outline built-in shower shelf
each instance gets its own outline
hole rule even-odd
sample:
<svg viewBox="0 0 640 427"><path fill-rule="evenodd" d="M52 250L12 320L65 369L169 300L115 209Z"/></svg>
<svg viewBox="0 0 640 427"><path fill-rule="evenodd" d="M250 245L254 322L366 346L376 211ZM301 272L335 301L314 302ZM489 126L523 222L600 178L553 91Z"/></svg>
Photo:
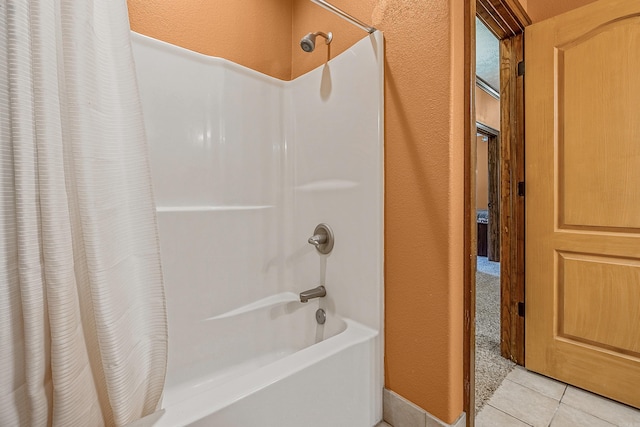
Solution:
<svg viewBox="0 0 640 427"><path fill-rule="evenodd" d="M275 207L272 205L241 205L237 206L167 206L157 207L156 211L160 213L165 212L205 212L228 211L237 211L258 210L262 210L269 209Z"/></svg>
<svg viewBox="0 0 640 427"><path fill-rule="evenodd" d="M356 188L360 185L358 182L347 180L334 180L321 180L312 182L302 185L295 187L295 190L305 192L325 191L338 190L343 190Z"/></svg>

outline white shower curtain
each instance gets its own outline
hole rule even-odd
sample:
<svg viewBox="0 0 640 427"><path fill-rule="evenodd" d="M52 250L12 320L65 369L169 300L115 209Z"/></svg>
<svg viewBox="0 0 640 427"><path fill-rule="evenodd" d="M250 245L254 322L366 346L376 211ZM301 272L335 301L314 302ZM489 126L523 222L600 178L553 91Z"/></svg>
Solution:
<svg viewBox="0 0 640 427"><path fill-rule="evenodd" d="M0 0L0 426L71 426L124 425L156 410L163 390L167 352L167 325L155 212L150 179L149 163L130 43L130 33L125 0Z"/></svg>

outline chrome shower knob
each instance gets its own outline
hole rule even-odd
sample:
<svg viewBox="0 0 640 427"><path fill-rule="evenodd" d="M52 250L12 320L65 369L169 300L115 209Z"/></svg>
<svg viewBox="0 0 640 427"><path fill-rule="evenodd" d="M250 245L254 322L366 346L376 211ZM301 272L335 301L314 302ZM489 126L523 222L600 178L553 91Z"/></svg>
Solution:
<svg viewBox="0 0 640 427"><path fill-rule="evenodd" d="M308 243L314 245L318 251L322 254L328 254L332 251L334 244L334 238L333 233L331 229L327 224L322 223L315 227L314 235L308 239Z"/></svg>

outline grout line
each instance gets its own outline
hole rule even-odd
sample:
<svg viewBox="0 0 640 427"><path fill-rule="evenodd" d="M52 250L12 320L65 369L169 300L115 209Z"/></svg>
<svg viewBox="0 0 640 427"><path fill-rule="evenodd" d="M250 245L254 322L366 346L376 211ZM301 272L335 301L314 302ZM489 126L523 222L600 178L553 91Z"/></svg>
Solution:
<svg viewBox="0 0 640 427"><path fill-rule="evenodd" d="M560 402L564 396L565 391L566 393L567 384L558 381L550 378L547 379L549 379L553 381L558 382L565 385L565 389L563 392L562 396L558 399L555 398L547 395L524 384L511 380L507 377L505 377L505 380L508 380L515 384L519 385L537 393L552 400ZM546 377L542 376L543 378L548 378ZM535 374L538 375L540 374Z"/></svg>
<svg viewBox="0 0 640 427"><path fill-rule="evenodd" d="M588 412L582 409L567 403L561 403L566 406L571 408L577 411L593 417L598 419L613 426L617 426L613 420L603 418L599 415Z"/></svg>
<svg viewBox="0 0 640 427"><path fill-rule="evenodd" d="M559 401L554 398L542 393L541 392L530 387L524 384L505 378L506 382L507 381L513 382L512 383L528 389L528 390L533 391L533 392L545 397L559 402Z"/></svg>
<svg viewBox="0 0 640 427"><path fill-rule="evenodd" d="M496 410L528 426L533 427L532 425L525 421L520 419L517 417L494 406L487 403L485 406L490 406Z"/></svg>
<svg viewBox="0 0 640 427"><path fill-rule="evenodd" d="M557 404L556 409L554 411L553 415L550 420L548 426L550 427L552 425L553 421L555 418L558 412L558 410L560 406L560 401L558 401Z"/></svg>
<svg viewBox="0 0 640 427"><path fill-rule="evenodd" d="M563 383L565 386L562 395L559 400L558 403L558 405L555 410L553 416L550 421L549 426L549 427L553 424L553 420L554 420L557 414L565 394L568 388L568 384L564 383Z"/></svg>
<svg viewBox="0 0 640 427"><path fill-rule="evenodd" d="M552 422L555 417L560 405L560 400L557 400L527 386L511 380L505 377L501 385L504 384L504 381L509 381L513 383L522 387L526 388L531 391L556 402L556 407L550 420L548 426L550 426ZM527 423L527 422L516 417L491 405L488 402L487 405L491 406L496 409L528 425L532 425ZM565 392L566 390L566 384L565 386ZM564 391L563 394L564 397Z"/></svg>
<svg viewBox="0 0 640 427"><path fill-rule="evenodd" d="M603 418L598 414L594 414L577 407L570 404L565 403L561 401L561 403L575 410L585 414L589 415L602 421L612 425L612 426L616 426L615 422L610 419ZM562 398L563 400L569 386L568 383L563 394ZM582 390L597 397L602 397L588 391ZM611 400L611 402L620 404L622 403ZM636 408L630 407L634 410ZM605 398L609 400L611 399Z"/></svg>
<svg viewBox="0 0 640 427"><path fill-rule="evenodd" d="M560 399L560 403L564 403L562 402L566 393L568 389L569 385L565 383L565 388Z"/></svg>

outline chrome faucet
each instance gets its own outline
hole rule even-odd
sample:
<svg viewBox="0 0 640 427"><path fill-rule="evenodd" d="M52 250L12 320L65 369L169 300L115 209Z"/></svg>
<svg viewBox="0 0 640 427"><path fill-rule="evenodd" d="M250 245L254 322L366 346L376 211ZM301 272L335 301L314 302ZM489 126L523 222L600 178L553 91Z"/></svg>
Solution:
<svg viewBox="0 0 640 427"><path fill-rule="evenodd" d="M300 293L300 300L303 304L314 298L325 297L326 295L326 291L325 286L321 285L317 287L309 290L304 291Z"/></svg>

